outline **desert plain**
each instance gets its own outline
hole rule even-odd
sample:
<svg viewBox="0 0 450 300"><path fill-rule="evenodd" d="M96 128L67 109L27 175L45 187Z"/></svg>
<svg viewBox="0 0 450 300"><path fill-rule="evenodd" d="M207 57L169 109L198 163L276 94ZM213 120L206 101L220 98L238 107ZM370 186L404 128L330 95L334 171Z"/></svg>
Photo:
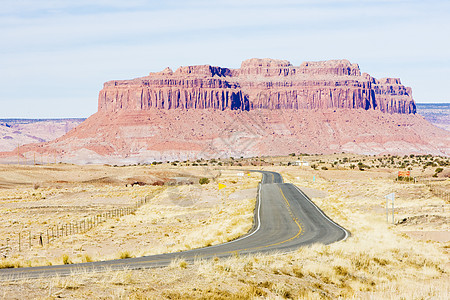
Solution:
<svg viewBox="0 0 450 300"><path fill-rule="evenodd" d="M327 299L344 298L367 299L449 299L450 264L449 257L450 239L449 158L428 156L368 156L347 154L270 157L203 160L128 166L53 164L41 165L1 165L0 190L0 248L1 254L0 265L4 268L64 264L133 257L198 248L233 240L249 231L252 226L258 183L262 175L247 170L261 169L279 172L285 181L296 184L332 219L352 233L345 241L327 245L315 244L292 252L234 256L227 259L198 260L193 263L176 259L169 267L140 270L107 271L102 273L80 272L67 277L0 281L1 298L22 299L31 296L41 299L67 298L142 299L207 299L290 298ZM386 220L386 194L395 193L395 215ZM398 170L410 171L411 180L397 180ZM299 166L298 161L308 162L308 166Z"/></svg>

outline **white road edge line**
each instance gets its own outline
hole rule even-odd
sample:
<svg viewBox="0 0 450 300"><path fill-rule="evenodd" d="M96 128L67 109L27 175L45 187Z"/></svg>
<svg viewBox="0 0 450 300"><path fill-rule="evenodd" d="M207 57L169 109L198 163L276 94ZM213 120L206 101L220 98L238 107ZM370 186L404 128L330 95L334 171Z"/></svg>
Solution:
<svg viewBox="0 0 450 300"><path fill-rule="evenodd" d="M291 183L305 198L306 199L317 209L319 213L329 221L344 231L345 235L344 239L341 241L345 241L348 238L349 234L347 230L332 220L321 211L315 203L310 200L308 196L305 195L303 191L302 191L295 185Z"/></svg>
<svg viewBox="0 0 450 300"><path fill-rule="evenodd" d="M261 189L262 183L264 178L263 178L262 179L260 185L259 183L258 197L258 201L257 214L258 224L256 230L249 234L250 235L243 236L237 239L224 243L208 247L210 248L214 247L218 247L224 245L236 242L250 237L260 230L261 224L260 216L261 198ZM263 172L263 177L266 175Z"/></svg>

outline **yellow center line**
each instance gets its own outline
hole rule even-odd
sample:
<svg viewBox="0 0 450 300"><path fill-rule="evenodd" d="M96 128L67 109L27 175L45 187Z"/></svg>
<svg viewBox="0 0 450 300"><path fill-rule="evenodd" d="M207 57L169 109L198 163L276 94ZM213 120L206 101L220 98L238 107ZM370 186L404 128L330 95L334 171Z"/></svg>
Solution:
<svg viewBox="0 0 450 300"><path fill-rule="evenodd" d="M281 188L279 186L280 192L281 194L285 201L286 201L287 207L291 216L291 217L298 227L299 229L298 233L294 236L286 240L280 242L267 245L263 246L255 247L251 248L243 249L243 251L259 249L280 245L284 243L288 242L296 238L300 235L304 233L302 233L302 228L300 224L295 217L291 210L289 201L288 201L283 192ZM223 252L226 253L232 253L230 252Z"/></svg>
<svg viewBox="0 0 450 300"><path fill-rule="evenodd" d="M285 196L281 188L279 187L280 192L287 205L288 210L291 217L298 227L299 229L298 233L294 236L286 240L279 242L263 246L256 247L230 251L222 252L215 253L214 255L220 255L233 253L238 255L238 251L245 251L266 248L283 244L292 240L298 237L302 234L302 228L299 222L292 212L291 207L289 202ZM165 259L153 259L155 260L131 261L122 261L115 263L111 263L103 266L106 269L109 267L119 265L125 264L129 265L151 263L155 263L167 260ZM43 268L38 271L51 270L66 269L68 268L77 270L75 269L79 268L81 272L84 268L84 266L76 266L63 265L59 266L54 266L50 268ZM98 268L102 266L89 265L88 268L94 267ZM198 256L194 256L194 257L202 258L202 254ZM206 254L205 256L210 256L210 254ZM163 255L162 253L157 255ZM27 269L22 269L25 271ZM182 252L179 253L182 254Z"/></svg>
<svg viewBox="0 0 450 300"><path fill-rule="evenodd" d="M240 251L245 251L259 249L280 245L284 243L288 242L298 237L303 234L302 232L302 228L300 224L295 217L291 210L289 201L288 201L283 192L281 188L279 187L280 192L287 205L287 207L291 216L291 217L298 227L299 229L298 233L294 236L290 238L283 241L267 245L249 248L238 250L236 250L221 252L215 253L215 255L232 254L236 254ZM155 260L151 261L145 261L148 262L154 262L163 261L161 260ZM133 264L142 263L144 262L130 262L130 264ZM199 259L203 256L199 255L198 257ZM209 254L205 255L209 257Z"/></svg>

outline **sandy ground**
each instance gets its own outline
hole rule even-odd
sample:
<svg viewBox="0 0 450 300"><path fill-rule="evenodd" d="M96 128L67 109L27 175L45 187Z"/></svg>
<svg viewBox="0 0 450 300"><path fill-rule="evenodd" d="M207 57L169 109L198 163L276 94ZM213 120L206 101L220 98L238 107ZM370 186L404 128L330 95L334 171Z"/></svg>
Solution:
<svg viewBox="0 0 450 300"><path fill-rule="evenodd" d="M252 225L254 204L256 200L256 187L260 177L258 173L240 178L235 171L205 169L201 167L181 170L171 166L157 167L125 167L56 165L24 167L3 166L1 183L9 188L0 189L1 232L0 247L4 261L13 260L24 266L31 266L62 263L62 258L65 254L73 262L119 258L124 255L137 256L179 251L228 241L246 233ZM84 233L69 234L65 226L59 237L54 237L57 227L69 223L73 224L121 208L130 208L145 197L149 198L148 202L132 213L127 215L110 217ZM166 186L134 185L129 184L136 181L141 183L166 182ZM198 184L198 179L204 176L210 178L211 183L203 185ZM222 190L218 190L218 182L228 186ZM16 188L12 188L16 179L20 183ZM43 246L39 245L41 233L43 237Z"/></svg>
<svg viewBox="0 0 450 300"><path fill-rule="evenodd" d="M170 267L150 270L111 272L34 280L0 283L3 298L19 299L31 293L39 299L65 298L152 299L250 299L254 298L331 299L341 298L370 299L447 299L450 292L450 259L448 235L450 228L450 203L431 191L426 184L395 181L398 169L390 166L361 170L349 168L349 163L333 167L334 162L343 158L345 154L340 155L272 158L261 158L241 161L242 168L259 168L281 172L285 181L297 184L330 217L351 232L351 237L344 242L306 247L288 254L255 255L221 260L201 261L191 264L175 260ZM83 235L64 238L56 246L38 247L14 259L22 260L35 256L46 256L39 263L62 262L58 256L65 252L73 262L106 257L117 257L125 253L130 256L173 251L222 242L243 233L251 227L256 183L261 175L238 177L236 170L216 167L163 166L115 168L101 166L73 167L73 174L83 173L82 168L94 168L98 178L108 168L107 175L122 181L108 187L111 191L105 191L102 184L87 188L79 181L61 186L70 190L68 199L78 199L73 193L80 193L80 198L113 206L125 204L134 195L138 198L150 192L155 196L133 214L105 222ZM22 223L26 218L26 201L35 204L37 200L25 193L35 193L33 175L24 176L23 171L10 171L20 173L15 180L26 182L16 186L7 176L0 184L9 185L8 189L1 189L3 211L7 211ZM191 180L204 176L212 178L208 185L152 186L124 187L129 175L119 175L129 168L125 173L138 179L140 172L155 179L181 177ZM423 169L421 165L411 168L412 175L422 178L431 178L435 186L448 192L449 180L442 176L433 178L436 167ZM385 195L396 192L394 225L391 218L386 222ZM291 166L286 163L300 159L317 164L318 168ZM359 160L372 165L373 157L354 156L354 165ZM218 181L225 183L228 187L220 192L217 188ZM42 226L32 218L28 218L29 226ZM38 190L49 188L50 183L44 180ZM47 196L63 200L65 196L56 194ZM2 234L12 230L1 226ZM9 218L3 217L2 224L8 224ZM10 207L21 203L23 208ZM54 253L53 260L46 253Z"/></svg>

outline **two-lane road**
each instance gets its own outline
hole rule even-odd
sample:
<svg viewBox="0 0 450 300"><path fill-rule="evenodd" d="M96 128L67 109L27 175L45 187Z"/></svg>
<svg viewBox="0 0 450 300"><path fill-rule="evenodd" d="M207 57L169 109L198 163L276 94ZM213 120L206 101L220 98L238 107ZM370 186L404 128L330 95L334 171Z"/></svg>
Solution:
<svg viewBox="0 0 450 300"><path fill-rule="evenodd" d="M284 183L280 173L265 171L255 171L263 174L258 190L257 201L255 212L254 225L251 231L244 236L228 243L192 250L180 252L126 259L67 265L26 268L0 270L0 280L4 280L24 278L33 278L60 275L68 275L82 271L88 271L99 272L107 270L137 269L166 266L173 260L178 258L190 261L197 259L206 259L216 257L225 257L237 254L245 254L261 252L279 251L284 252L295 250L302 246L317 243L327 244L346 239L349 233L326 216L302 191L292 184Z"/></svg>

